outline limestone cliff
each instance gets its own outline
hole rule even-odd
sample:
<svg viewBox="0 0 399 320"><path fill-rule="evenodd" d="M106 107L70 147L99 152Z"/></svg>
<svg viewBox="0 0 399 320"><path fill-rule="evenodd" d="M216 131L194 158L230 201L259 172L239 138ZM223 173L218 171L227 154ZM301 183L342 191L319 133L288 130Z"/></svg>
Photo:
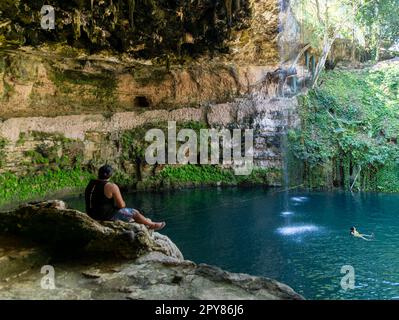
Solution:
<svg viewBox="0 0 399 320"><path fill-rule="evenodd" d="M185 123L199 123L206 127L248 128L252 127L259 132L258 149L268 148L270 157L259 157L265 168L280 167L279 135L285 127L296 123L295 116L290 120L289 111L295 109L295 99L270 99L275 97L273 85L264 83L264 76L274 70L269 66L248 66L212 62L192 64L183 68L176 66L168 70L164 67L148 66L137 63L128 63L122 59L103 57L66 58L58 55L22 49L3 53L2 84L3 96L0 105L0 116L4 119L0 126L0 136L5 140L3 161L0 171L25 172L30 169L58 163L64 157L72 166L78 159L85 165L97 166L108 160L128 174L134 175L136 170L127 168L136 164L135 156L125 156L130 146L123 143L123 138L128 132L142 128L161 127L168 121L177 121L183 128ZM142 144L145 132L134 134L135 144Z"/></svg>
<svg viewBox="0 0 399 320"><path fill-rule="evenodd" d="M167 1L77 1L71 2L55 1L56 25L55 30L42 30L40 26L40 9L35 1L22 0L1 2L0 10L0 172L15 177L40 175L57 170L68 170L79 168L91 172L106 161L112 164L122 173L124 185L137 186L145 184L163 170L163 166L147 166L143 160L144 134L150 128L164 129L167 121L176 121L181 128L199 128L255 129L255 166L270 171L261 182L270 185L280 185L282 164L281 137L289 127L298 125L295 94L306 87L309 72L300 65L294 70L285 70L281 62L293 57L297 47L288 48L287 44L294 35L289 34L290 27L296 23L286 6L288 1L266 0L214 1L205 0L173 2Z"/></svg>

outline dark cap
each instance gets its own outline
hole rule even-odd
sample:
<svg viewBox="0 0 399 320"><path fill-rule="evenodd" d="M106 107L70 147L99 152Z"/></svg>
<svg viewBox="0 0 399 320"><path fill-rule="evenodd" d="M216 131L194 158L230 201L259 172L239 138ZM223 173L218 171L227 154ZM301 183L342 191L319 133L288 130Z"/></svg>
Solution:
<svg viewBox="0 0 399 320"><path fill-rule="evenodd" d="M113 172L113 168L109 165L105 165L101 167L98 172L98 178L101 179L108 179L112 176Z"/></svg>

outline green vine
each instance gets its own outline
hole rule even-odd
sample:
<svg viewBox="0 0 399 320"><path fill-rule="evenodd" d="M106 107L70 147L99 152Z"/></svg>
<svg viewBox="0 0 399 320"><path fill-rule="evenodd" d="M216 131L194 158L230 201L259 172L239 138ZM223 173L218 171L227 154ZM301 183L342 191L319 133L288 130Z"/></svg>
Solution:
<svg viewBox="0 0 399 320"><path fill-rule="evenodd" d="M358 190L399 192L399 179L397 173L397 166L399 162L399 112L397 108L399 73L399 64L378 69L366 69L359 71L339 71L329 72L324 75L323 84L321 88L310 91L308 95L300 97L300 107L299 112L302 124L301 130L292 130L289 134L290 147L296 159L304 164L304 175L306 184L310 187L341 187L347 190ZM319 177L315 180L315 175Z"/></svg>

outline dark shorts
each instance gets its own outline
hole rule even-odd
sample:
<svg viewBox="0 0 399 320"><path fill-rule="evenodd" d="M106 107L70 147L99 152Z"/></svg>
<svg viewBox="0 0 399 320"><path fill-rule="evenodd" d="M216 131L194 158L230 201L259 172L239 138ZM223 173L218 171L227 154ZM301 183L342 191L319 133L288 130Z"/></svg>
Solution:
<svg viewBox="0 0 399 320"><path fill-rule="evenodd" d="M114 221L121 220L119 221L129 222L133 219L138 212L138 211L132 208L124 208L119 210L118 210L116 214L113 216L112 220Z"/></svg>

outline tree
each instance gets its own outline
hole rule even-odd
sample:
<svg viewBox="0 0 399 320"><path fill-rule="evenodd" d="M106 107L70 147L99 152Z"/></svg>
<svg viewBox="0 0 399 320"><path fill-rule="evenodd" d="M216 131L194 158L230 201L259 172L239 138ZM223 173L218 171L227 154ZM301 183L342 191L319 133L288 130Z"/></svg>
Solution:
<svg viewBox="0 0 399 320"><path fill-rule="evenodd" d="M380 51L382 46L389 47L394 44L399 40L399 21L398 16L399 0L363 0L363 5L357 13L357 18L360 24L364 27L368 41L368 45L371 50L375 52L374 58L377 62L380 58Z"/></svg>
<svg viewBox="0 0 399 320"><path fill-rule="evenodd" d="M319 50L320 56L315 71L313 79L313 87L317 86L318 79L325 66L325 64L335 41L338 37L352 40L352 46L351 59L355 61L356 45L356 34L362 34L366 41L367 46L374 52L374 60L379 61L381 47L388 48L399 41L399 21L398 16L399 0L292 0L291 5L296 16L302 27L305 36L304 43L311 43L312 47Z"/></svg>
<svg viewBox="0 0 399 320"><path fill-rule="evenodd" d="M335 41L339 36L346 37L353 34L355 15L360 4L361 0L294 0L291 5L303 29L306 38L305 43L310 42L313 48L317 48L321 52L313 77L313 87L317 86L318 79L325 66L325 64Z"/></svg>

